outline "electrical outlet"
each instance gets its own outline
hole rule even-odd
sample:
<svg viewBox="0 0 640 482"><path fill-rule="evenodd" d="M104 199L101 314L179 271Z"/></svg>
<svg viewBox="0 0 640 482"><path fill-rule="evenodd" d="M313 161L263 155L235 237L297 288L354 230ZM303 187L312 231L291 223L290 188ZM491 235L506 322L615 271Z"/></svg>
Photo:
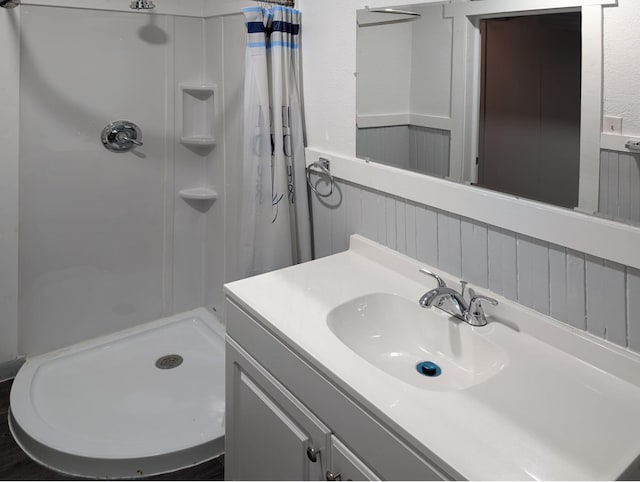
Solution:
<svg viewBox="0 0 640 482"><path fill-rule="evenodd" d="M622 118L613 116L605 116L603 124L603 133L622 135Z"/></svg>

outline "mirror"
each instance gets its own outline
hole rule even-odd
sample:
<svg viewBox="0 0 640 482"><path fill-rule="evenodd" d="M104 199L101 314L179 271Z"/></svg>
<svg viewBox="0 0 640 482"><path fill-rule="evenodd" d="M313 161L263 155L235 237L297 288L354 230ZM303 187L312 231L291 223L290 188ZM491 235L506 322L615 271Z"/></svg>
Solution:
<svg viewBox="0 0 640 482"><path fill-rule="evenodd" d="M492 1L436 2L358 10L356 157L517 196L632 223L640 223L640 155L624 146L628 140L640 140L623 134L620 118L607 116L607 111L640 117L640 98L636 106L605 105L603 126L603 90L619 84L614 77L630 75L627 60L627 72L614 71L615 64L605 57L620 47L604 40L604 53L602 32L631 11L640 16L640 4L621 7L580 7L577 0L574 8L539 11L523 8L518 12L491 12ZM633 51L633 28L615 31L617 44L627 36L626 48ZM603 16L603 10L621 11Z"/></svg>

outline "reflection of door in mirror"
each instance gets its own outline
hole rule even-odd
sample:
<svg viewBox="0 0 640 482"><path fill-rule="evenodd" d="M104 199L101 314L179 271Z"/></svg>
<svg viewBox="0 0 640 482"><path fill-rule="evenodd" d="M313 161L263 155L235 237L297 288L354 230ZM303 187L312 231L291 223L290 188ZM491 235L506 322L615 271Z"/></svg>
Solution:
<svg viewBox="0 0 640 482"><path fill-rule="evenodd" d="M570 208L577 207L580 169L581 60L581 13L564 13L481 20L482 45L478 175L478 184L491 189Z"/></svg>

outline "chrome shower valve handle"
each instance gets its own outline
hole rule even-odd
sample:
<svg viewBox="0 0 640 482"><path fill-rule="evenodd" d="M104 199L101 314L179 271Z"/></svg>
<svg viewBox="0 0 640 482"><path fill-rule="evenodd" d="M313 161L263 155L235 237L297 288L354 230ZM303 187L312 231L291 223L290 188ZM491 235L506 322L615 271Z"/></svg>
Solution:
<svg viewBox="0 0 640 482"><path fill-rule="evenodd" d="M112 152L121 153L127 152L135 148L143 145L142 140L142 134L140 128L132 122L123 120L110 123L103 129L101 137L104 147Z"/></svg>

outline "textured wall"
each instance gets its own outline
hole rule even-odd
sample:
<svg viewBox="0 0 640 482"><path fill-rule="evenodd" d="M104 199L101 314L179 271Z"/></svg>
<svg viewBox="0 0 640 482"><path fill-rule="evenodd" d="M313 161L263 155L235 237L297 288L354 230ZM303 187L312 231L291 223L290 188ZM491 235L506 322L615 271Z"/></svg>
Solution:
<svg viewBox="0 0 640 482"><path fill-rule="evenodd" d="M411 202L366 189L346 182L339 182L333 196L329 198L313 198L314 239L317 258L348 249L348 236L356 233L522 304L554 318L622 346L640 352L640 319L635 315L640 309L640 271L525 236ZM425 280L425 290L430 285Z"/></svg>

